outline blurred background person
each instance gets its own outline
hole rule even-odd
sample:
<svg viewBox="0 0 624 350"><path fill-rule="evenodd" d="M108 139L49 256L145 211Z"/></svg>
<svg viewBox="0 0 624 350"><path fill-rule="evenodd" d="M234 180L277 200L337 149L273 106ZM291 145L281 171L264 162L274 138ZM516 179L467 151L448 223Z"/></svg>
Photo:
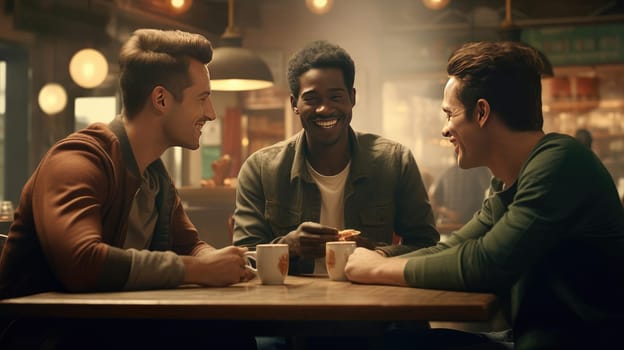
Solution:
<svg viewBox="0 0 624 350"><path fill-rule="evenodd" d="M577 140L587 147L591 149L592 147L592 143L593 139L590 131L586 129L582 128L576 130L575 137Z"/></svg>
<svg viewBox="0 0 624 350"><path fill-rule="evenodd" d="M476 211L480 209L490 183L491 175L490 171L485 167L480 167L468 169L462 169L455 163L443 173L432 186L430 190L430 198L437 224L456 224L460 225L469 221Z"/></svg>

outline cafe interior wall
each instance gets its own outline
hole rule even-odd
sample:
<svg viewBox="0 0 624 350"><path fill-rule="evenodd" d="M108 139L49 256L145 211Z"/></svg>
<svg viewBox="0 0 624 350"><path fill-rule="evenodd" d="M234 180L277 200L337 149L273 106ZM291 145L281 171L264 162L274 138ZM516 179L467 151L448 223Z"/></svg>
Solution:
<svg viewBox="0 0 624 350"><path fill-rule="evenodd" d="M26 78L29 68L27 49L20 46L16 47L11 43L33 43L34 35L13 30L11 18L0 10L0 61L5 62L4 79L4 109L0 116L3 126L2 145L3 151L0 155L2 159L2 168L0 168L0 197L16 203L25 180L30 173L28 161L29 148L28 127L29 123L28 112L29 108Z"/></svg>

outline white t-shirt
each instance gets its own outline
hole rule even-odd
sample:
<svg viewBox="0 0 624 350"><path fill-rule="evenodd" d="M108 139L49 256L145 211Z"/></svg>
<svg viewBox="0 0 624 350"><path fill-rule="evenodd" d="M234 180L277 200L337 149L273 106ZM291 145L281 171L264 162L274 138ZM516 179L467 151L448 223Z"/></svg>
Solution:
<svg viewBox="0 0 624 350"><path fill-rule="evenodd" d="M347 165L340 173L330 176L326 176L319 173L312 167L310 163L306 161L306 166L314 181L317 185L321 195L320 224L337 228L339 230L344 229L344 189L350 168L350 161ZM314 274L327 274L325 262L324 258L315 259Z"/></svg>

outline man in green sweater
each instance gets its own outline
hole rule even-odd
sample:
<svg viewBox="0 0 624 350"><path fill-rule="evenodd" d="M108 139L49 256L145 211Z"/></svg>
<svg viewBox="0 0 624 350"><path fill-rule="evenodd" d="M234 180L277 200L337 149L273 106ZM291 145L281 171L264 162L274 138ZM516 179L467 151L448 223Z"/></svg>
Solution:
<svg viewBox="0 0 624 350"><path fill-rule="evenodd" d="M543 134L540 73L542 64L534 49L520 44L504 42L465 44L450 57L447 67L449 79L445 88L442 108L448 119L441 133L453 144L460 168L487 166L494 176L489 196L476 216L445 242L394 258L388 258L359 247L349 260L345 271L350 280L359 283L390 284L422 288L498 293L512 329L516 349L602 348L614 342L624 322L624 212L610 174L595 155L572 137L555 133ZM461 339L464 344L479 347L492 340L481 334L457 334L449 337L436 336L441 330L432 330L425 334L404 335L395 341L435 343L436 348L445 348L442 343L452 338Z"/></svg>

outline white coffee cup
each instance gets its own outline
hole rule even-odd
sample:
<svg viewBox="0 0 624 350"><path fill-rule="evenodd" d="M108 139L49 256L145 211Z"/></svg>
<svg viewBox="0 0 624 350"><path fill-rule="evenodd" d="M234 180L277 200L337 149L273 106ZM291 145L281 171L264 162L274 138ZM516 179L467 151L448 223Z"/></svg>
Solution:
<svg viewBox="0 0 624 350"><path fill-rule="evenodd" d="M325 256L327 271L330 279L337 281L346 281L347 279L344 270L349 256L352 254L356 247L356 242L352 241L334 241L326 243L326 258Z"/></svg>
<svg viewBox="0 0 624 350"><path fill-rule="evenodd" d="M245 253L245 256L248 260L247 268L251 270L255 275L259 277L262 283L268 285L283 284L289 268L289 252L287 244L258 244L255 251L249 251ZM254 268L250 265L249 260L255 261L256 268Z"/></svg>

